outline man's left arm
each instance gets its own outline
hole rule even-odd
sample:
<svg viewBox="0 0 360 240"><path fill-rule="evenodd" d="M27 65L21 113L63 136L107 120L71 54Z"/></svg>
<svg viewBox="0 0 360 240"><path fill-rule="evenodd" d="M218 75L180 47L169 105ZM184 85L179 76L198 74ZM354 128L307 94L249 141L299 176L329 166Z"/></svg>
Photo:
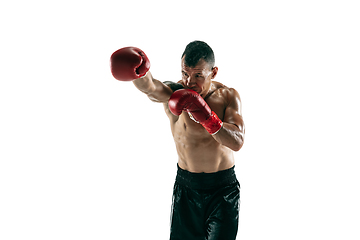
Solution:
<svg viewBox="0 0 360 240"><path fill-rule="evenodd" d="M228 106L226 107L224 116L223 120L223 124L220 130L216 134L212 135L215 140L221 144L228 147L234 151L239 151L243 145L244 141L245 129L244 122L242 117L241 108L241 102L240 97L238 93L235 89L230 89L228 97Z"/></svg>
<svg viewBox="0 0 360 240"><path fill-rule="evenodd" d="M188 112L189 116L196 122L201 124L214 138L217 141L221 144L235 151L239 151L243 144L244 140L244 125L241 113L241 104L239 95L235 89L229 89L229 93L226 93L227 105L223 121L218 117L216 113L212 111L204 99L195 91L188 89L181 89L174 92L171 96L168 103L169 109L173 114L179 116L184 111Z"/></svg>

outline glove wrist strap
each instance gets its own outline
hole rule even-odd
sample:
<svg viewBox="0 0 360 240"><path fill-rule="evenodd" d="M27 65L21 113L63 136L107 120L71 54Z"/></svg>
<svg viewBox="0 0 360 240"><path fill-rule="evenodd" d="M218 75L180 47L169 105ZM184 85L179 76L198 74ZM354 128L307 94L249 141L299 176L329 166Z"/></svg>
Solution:
<svg viewBox="0 0 360 240"><path fill-rule="evenodd" d="M206 120L202 122L201 123L204 128L212 135L214 135L220 130L223 125L223 123L218 117L214 111L212 111L212 115Z"/></svg>

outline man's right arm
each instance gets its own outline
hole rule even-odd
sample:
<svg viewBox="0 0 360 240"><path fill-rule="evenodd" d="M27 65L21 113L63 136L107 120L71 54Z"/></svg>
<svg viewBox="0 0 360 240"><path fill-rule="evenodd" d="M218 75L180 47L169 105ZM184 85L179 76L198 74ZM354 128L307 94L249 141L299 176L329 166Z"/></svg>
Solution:
<svg viewBox="0 0 360 240"><path fill-rule="evenodd" d="M142 92L146 94L150 100L154 102L167 103L173 92L173 91L170 87L163 83L153 78L151 73L149 70L146 75L140 78L133 80L134 85Z"/></svg>
<svg viewBox="0 0 360 240"><path fill-rule="evenodd" d="M134 85L142 92L146 94L151 101L158 102L167 103L174 90L171 85L165 84L153 78L149 70L150 68L150 62L145 53L141 49L134 47L126 47L120 49L116 51L112 54L110 59L111 67L111 71L115 79L122 81L133 81Z"/></svg>

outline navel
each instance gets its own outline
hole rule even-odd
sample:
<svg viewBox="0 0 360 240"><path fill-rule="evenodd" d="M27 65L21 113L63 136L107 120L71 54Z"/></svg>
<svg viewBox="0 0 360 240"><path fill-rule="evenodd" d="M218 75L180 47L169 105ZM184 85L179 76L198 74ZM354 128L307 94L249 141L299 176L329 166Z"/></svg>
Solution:
<svg viewBox="0 0 360 240"><path fill-rule="evenodd" d="M184 129L186 132L187 125L186 127L186 123L184 123Z"/></svg>

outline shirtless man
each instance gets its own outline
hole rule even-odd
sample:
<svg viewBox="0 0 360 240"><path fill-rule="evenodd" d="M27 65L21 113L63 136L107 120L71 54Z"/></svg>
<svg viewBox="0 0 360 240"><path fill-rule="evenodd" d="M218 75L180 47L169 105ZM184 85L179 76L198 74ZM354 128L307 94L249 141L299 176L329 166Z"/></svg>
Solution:
<svg viewBox="0 0 360 240"><path fill-rule="evenodd" d="M119 80L126 81L132 80L137 88L155 102L163 103L165 111L170 121L172 134L175 142L178 155L178 171L174 187L172 208L170 240L176 240L211 239L234 240L237 234L239 209L240 187L235 175L234 168L235 163L233 151L239 151L243 145L245 132L243 119L241 113L241 104L239 95L237 91L213 80L217 76L218 69L215 65L215 60L213 51L205 42L195 41L188 44L181 58L182 79L176 83L172 82L162 82L154 79L149 71L150 65L148 58L140 49L131 47L118 50L111 57L111 69L114 77Z"/></svg>

